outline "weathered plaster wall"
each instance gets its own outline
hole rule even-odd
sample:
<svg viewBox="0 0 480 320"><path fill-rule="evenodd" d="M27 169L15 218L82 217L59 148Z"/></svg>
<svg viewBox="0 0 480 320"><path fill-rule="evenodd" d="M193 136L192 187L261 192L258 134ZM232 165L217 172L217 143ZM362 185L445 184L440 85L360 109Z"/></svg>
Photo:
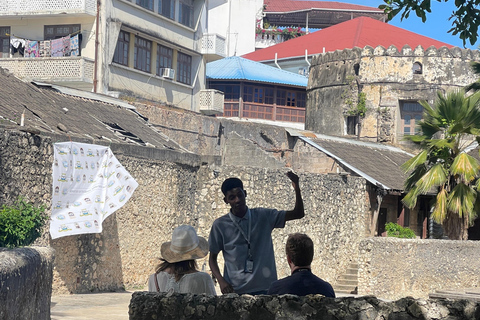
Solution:
<svg viewBox="0 0 480 320"><path fill-rule="evenodd" d="M308 88L307 111L305 128L316 132L335 135L344 135L344 118L348 113L349 107L345 100L344 91L356 86L358 92L364 92L366 96L367 113L362 121L361 136L367 138L383 142L398 142L400 111L399 113L399 100L426 100L432 103L436 98L437 91L446 92L450 90L459 89L473 82L477 79L470 67L470 61L480 60L480 52L475 50L455 48L449 49L445 47L437 49L433 47L427 48L418 47L413 49L408 46L398 49L393 46L386 49L380 46L376 48L367 47L363 49L357 48L323 54L316 57L312 60ZM423 70L423 74L414 74L412 67L415 62L421 63Z"/></svg>
<svg viewBox="0 0 480 320"><path fill-rule="evenodd" d="M231 294L223 296L213 296L182 294L173 295L169 297L164 294L155 293L135 292L132 297L129 307L129 320L162 319L166 320L197 319L209 319L213 320L228 319L235 320L239 319L284 320L291 319L314 320L352 319L373 320L381 319L402 320L439 320L456 319L475 320L480 318L480 303L466 300L416 300L410 297L395 301L385 302L373 297L361 297L357 298L347 297L334 299L316 295L301 297L292 295L274 296L261 295L257 296Z"/></svg>
<svg viewBox="0 0 480 320"><path fill-rule="evenodd" d="M38 247L27 247L12 249L0 248L0 319L23 319L50 320L50 303L52 292L52 273L54 262L54 256L55 252L52 248Z"/></svg>
<svg viewBox="0 0 480 320"><path fill-rule="evenodd" d="M103 233L67 237L51 240L47 233L40 243L52 246L57 252L54 273L53 289L55 293L105 291L144 286L157 261L161 243L168 240L173 229L180 224L188 223L196 227L201 236L208 237L210 227L214 219L228 212L220 190L221 184L226 177L237 176L244 181L248 196L248 204L253 207L260 206L291 210L294 204L294 193L289 180L285 175L287 168L264 168L245 166L217 165L215 158L199 157L155 149L112 144L111 148L119 160L138 182L139 186L128 203L105 221ZM304 220L288 222L286 228L273 231L273 236L279 277L288 276L289 270L284 254L284 244L288 234L294 232L308 233L313 239L316 247L313 268L318 275L333 283L346 269L349 263L356 261L358 244L365 234L366 194L365 179L355 177L299 172L306 213ZM1 201L7 203L21 194L31 201L41 202L50 207L51 187L52 143L59 140L46 137L34 137L29 134L6 130L2 134L0 154L1 172L0 189ZM30 148L35 151L35 158L28 158ZM199 262L200 267L206 264L205 260ZM21 158L31 159L30 163Z"/></svg>
<svg viewBox="0 0 480 320"><path fill-rule="evenodd" d="M416 298L427 298L428 294L440 289L451 289L475 287L480 286L480 261L477 256L480 251L480 243L476 241L425 240L389 238L370 238L361 241L359 257L358 290L359 295L373 295L379 298L390 299L398 299L407 295Z"/></svg>

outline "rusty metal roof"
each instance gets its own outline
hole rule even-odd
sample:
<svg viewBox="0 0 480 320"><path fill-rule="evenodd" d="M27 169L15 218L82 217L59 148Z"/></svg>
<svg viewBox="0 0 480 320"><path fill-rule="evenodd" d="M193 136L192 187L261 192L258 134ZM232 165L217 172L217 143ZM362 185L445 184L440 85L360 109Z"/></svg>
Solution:
<svg viewBox="0 0 480 320"><path fill-rule="evenodd" d="M93 139L100 141L129 144L182 151L186 150L150 125L146 118L137 113L134 106L126 107L125 102L120 100L115 104L115 98L88 93L88 98L80 96L67 95L50 86L37 86L31 83L23 82L5 70L0 68L0 127L4 127L37 132L64 135L65 139L84 138ZM24 127L20 127L22 114L24 114Z"/></svg>

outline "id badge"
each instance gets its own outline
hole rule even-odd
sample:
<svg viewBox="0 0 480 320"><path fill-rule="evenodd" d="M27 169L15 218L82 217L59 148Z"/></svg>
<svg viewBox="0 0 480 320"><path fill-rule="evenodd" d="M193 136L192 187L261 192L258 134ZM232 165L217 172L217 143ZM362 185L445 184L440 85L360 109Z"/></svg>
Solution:
<svg viewBox="0 0 480 320"><path fill-rule="evenodd" d="M252 273L253 271L253 260L248 259L247 261L246 259L245 269L245 273Z"/></svg>

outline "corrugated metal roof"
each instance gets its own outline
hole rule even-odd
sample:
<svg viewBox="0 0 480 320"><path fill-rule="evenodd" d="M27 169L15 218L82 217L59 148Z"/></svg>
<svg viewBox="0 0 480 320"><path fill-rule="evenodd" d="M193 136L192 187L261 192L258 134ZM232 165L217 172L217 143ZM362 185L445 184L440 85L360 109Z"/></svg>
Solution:
<svg viewBox="0 0 480 320"><path fill-rule="evenodd" d="M359 17L300 37L243 55L244 58L256 61L273 61L277 53L277 60L304 56L307 49L309 55L315 55L324 52L332 52L336 50L351 49L355 47L363 48L367 46L375 47L380 46L387 48L393 44L396 48L400 50L406 45L415 48L420 45L425 49L431 46L438 48L445 46L451 49L453 46L419 34L376 20L366 17Z"/></svg>
<svg viewBox="0 0 480 320"><path fill-rule="evenodd" d="M323 9L341 11L361 11L381 13L383 14L383 10L373 7L361 5L352 4L330 1L311 1L273 0L265 0L264 2L265 8L264 12L289 12L310 9Z"/></svg>
<svg viewBox="0 0 480 320"><path fill-rule="evenodd" d="M308 78L304 76L269 66L240 57L234 56L208 63L207 62L206 73L207 79L226 80L246 80L250 81L270 83L287 85L301 87L306 87L308 82Z"/></svg>

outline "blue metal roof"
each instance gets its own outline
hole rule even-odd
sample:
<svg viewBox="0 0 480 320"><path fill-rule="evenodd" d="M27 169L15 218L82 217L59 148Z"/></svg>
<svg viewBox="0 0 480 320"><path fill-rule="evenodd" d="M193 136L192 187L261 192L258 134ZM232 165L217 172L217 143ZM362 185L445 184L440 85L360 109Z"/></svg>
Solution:
<svg viewBox="0 0 480 320"><path fill-rule="evenodd" d="M207 79L226 80L242 80L278 84L302 87L307 87L308 78L302 75L283 70L237 56L234 56L207 63L206 68L206 75Z"/></svg>

